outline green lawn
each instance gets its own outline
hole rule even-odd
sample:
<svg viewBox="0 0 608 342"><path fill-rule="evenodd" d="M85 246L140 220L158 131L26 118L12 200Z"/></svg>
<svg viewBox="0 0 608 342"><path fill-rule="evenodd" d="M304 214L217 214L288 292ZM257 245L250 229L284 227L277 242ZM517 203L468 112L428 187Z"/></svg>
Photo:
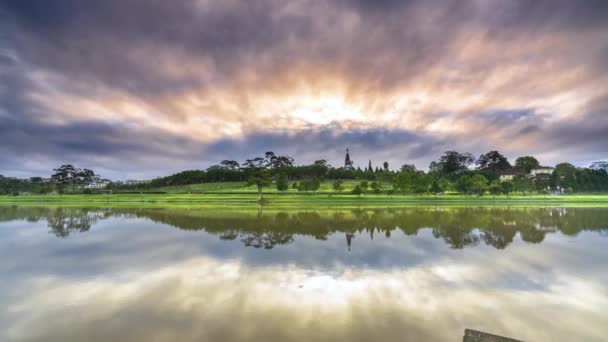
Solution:
<svg viewBox="0 0 608 342"><path fill-rule="evenodd" d="M389 206L426 204L457 205L561 205L608 206L608 194L583 194L556 196L552 195L515 195L508 198L504 196L468 196L449 194L439 196L406 194L387 195L385 187L380 195L369 192L359 196L351 194L351 190L361 181L349 180L343 182L344 191L338 192L332 190L332 181L323 181L318 192L300 192L290 187L288 191L281 193L277 191L274 185L264 188L265 204L280 207L300 208L304 207L355 206ZM210 207L232 207L246 205L256 206L258 202L257 190L255 186L247 186L245 182L225 182L221 183L209 183L157 188L148 191L166 192L162 194L142 193L125 193L85 195L38 195L0 196L0 204L20 204L103 205L135 206L150 205L191 205Z"/></svg>
<svg viewBox="0 0 608 342"><path fill-rule="evenodd" d="M257 189L255 185L247 186L246 182L219 182L215 183L207 183L155 188L154 191L162 191L174 194L203 193L257 193ZM355 180L345 180L342 184L343 189L342 193L349 193L361 181ZM318 193L337 193L333 190L331 181L322 181ZM274 184L273 184L264 188L264 193L278 193ZM294 182L290 182L288 193L302 193L292 188Z"/></svg>

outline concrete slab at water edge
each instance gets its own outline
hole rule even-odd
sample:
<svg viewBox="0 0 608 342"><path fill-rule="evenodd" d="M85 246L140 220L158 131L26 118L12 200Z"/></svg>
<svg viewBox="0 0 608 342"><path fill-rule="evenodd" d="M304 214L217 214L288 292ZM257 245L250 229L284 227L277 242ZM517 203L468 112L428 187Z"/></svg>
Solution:
<svg viewBox="0 0 608 342"><path fill-rule="evenodd" d="M519 340L486 333L469 329L465 329L465 334L463 338L463 342L524 342Z"/></svg>

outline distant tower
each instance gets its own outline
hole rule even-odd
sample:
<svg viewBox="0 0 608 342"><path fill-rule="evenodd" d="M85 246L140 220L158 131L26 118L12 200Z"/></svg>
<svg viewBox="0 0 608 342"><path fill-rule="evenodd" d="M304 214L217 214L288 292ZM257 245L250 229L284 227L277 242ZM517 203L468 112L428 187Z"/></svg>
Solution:
<svg viewBox="0 0 608 342"><path fill-rule="evenodd" d="M345 161L344 166L344 168L345 170L349 170L353 169L353 163L350 158L349 154L349 150L347 147Z"/></svg>
<svg viewBox="0 0 608 342"><path fill-rule="evenodd" d="M351 248L351 243L354 236L354 233L349 231L345 233L346 237L347 245L349 253Z"/></svg>

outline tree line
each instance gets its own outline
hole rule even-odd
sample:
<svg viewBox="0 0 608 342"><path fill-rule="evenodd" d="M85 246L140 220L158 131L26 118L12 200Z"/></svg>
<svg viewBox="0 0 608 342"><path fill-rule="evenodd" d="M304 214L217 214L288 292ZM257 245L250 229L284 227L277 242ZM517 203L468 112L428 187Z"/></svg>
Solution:
<svg viewBox="0 0 608 342"><path fill-rule="evenodd" d="M559 163L548 177L532 178L524 174L514 176L512 180L500 182L499 173L512 169L529 171L541 165L534 156L521 156L512 163L498 151L491 151L476 158L471 154L454 151L446 151L436 160L430 163L428 172L421 171L411 164L404 164L397 170L390 170L387 161L375 167L369 162L365 168L346 169L342 167L333 167L325 160L321 159L305 165L295 165L293 157L268 151L262 156L252 158L240 163L234 160L225 160L204 170L188 170L140 184L127 184L113 183L108 185L108 189L123 190L149 190L162 187L215 182L245 182L256 186L261 199L264 188L271 186L282 192L291 189L299 191L318 191L322 181L330 181L334 191L340 192L344 190L343 181L348 180L358 180L358 184L348 191L356 195L364 193L410 193L436 195L444 193L458 193L468 195L509 195L513 193L543 193L557 189L567 192L597 192L608 191L608 176L607 171L576 167L568 163ZM79 168L68 164L55 169L49 181L36 176L28 180L0 177L0 194L6 194L60 192L88 192L87 186L100 178L93 170Z"/></svg>

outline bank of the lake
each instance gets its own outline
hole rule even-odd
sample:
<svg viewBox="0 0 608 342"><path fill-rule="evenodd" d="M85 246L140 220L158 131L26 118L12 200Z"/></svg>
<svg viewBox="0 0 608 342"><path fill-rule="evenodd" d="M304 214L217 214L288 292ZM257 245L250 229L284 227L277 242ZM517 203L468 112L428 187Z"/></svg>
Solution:
<svg viewBox="0 0 608 342"><path fill-rule="evenodd" d="M498 196L480 196L444 195L443 196L368 194L356 195L346 194L288 193L284 194L271 193L264 196L264 204L275 206L299 207L306 206L363 206L372 205L383 206L416 204L477 205L547 205L574 206L578 205L591 206L608 206L608 195L595 194L577 195L530 195ZM251 193L217 193L195 194L170 194L128 193L130 194L53 195L0 196L0 204L67 204L92 205L161 204L189 204L203 206L223 206L254 205L259 203L257 194Z"/></svg>

